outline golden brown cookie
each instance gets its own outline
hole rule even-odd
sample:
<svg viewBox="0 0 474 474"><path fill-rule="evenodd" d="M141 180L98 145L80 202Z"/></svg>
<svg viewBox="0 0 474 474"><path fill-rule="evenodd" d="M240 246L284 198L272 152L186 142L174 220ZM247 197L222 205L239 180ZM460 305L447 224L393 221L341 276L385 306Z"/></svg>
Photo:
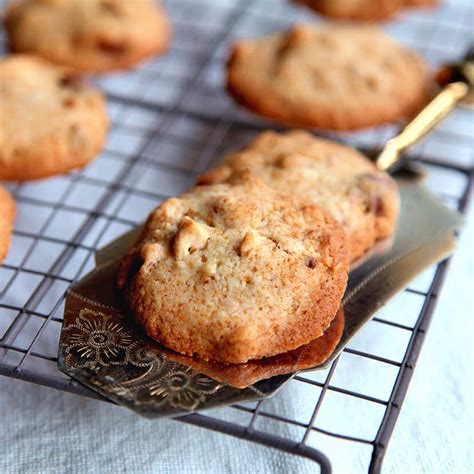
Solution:
<svg viewBox="0 0 474 474"><path fill-rule="evenodd" d="M399 196L396 184L387 173L378 171L373 163L352 148L318 138L304 131L292 131L281 134L268 131L261 134L244 149L227 157L222 163L199 178L198 184L213 184L227 179L232 173L247 169L262 179L267 185L281 192L290 190L302 198L316 203L327 211L342 224L348 236L350 260L354 261L372 247L376 240L385 238L392 234L395 228L399 210Z"/></svg>
<svg viewBox="0 0 474 474"><path fill-rule="evenodd" d="M414 113L427 100L430 78L424 60L412 51L398 44L376 27L343 25L318 28L300 23L287 32L278 33L258 39L240 41L234 45L228 64L227 75L227 88L236 101L261 115L287 124L337 130L348 130L377 125L402 119Z"/></svg>
<svg viewBox="0 0 474 474"><path fill-rule="evenodd" d="M33 53L77 71L94 72L103 72L128 68L145 59L160 53L167 48L171 35L170 23L164 10L152 0L20 0L11 2L5 13L5 26L7 31L9 44L13 51Z"/></svg>
<svg viewBox="0 0 474 474"><path fill-rule="evenodd" d="M79 83L63 70L39 58L17 54L0 60L0 117L7 117L0 128L0 179L17 180L21 181L41 178L66 172L83 167L96 157L104 143L108 125L104 99L96 89Z"/></svg>
<svg viewBox="0 0 474 474"><path fill-rule="evenodd" d="M15 204L13 199L9 193L4 188L0 186L0 263L3 261L7 254L8 249L10 245L11 237L15 215Z"/></svg>
<svg viewBox="0 0 474 474"><path fill-rule="evenodd" d="M295 0L295 2L306 6L325 16L337 19L348 20L354 20L373 21L389 19L399 11L405 8L428 6L434 6L439 0Z"/></svg>
<svg viewBox="0 0 474 474"><path fill-rule="evenodd" d="M209 186L199 186L177 198L168 199L151 214L141 237L135 247L122 263L118 278L118 286L125 289L126 297L138 320L149 336L177 352L225 362L240 363L289 351L301 346L322 335L336 314L346 285L348 268L347 245L345 234L340 225L322 209L293 195L285 195L272 190L247 171L233 176L228 182Z"/></svg>

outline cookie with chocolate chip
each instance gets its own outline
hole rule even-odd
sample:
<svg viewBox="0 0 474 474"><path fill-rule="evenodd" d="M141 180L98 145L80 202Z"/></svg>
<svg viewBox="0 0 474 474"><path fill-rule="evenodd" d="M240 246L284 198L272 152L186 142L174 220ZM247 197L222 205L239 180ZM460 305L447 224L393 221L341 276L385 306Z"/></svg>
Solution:
<svg viewBox="0 0 474 474"><path fill-rule="evenodd" d="M322 335L337 313L346 286L348 270L347 242L343 229L329 214L316 205L293 195L282 194L269 188L257 178L245 171L235 175L225 183L196 187L181 196L167 200L151 213L141 238L123 261L118 276L118 286L122 288L134 314L149 336L175 351L209 360L239 363L283 353L301 346Z"/></svg>
<svg viewBox="0 0 474 474"><path fill-rule="evenodd" d="M222 163L199 178L198 184L214 184L229 178L233 173L248 169L271 187L281 192L290 190L302 198L310 200L326 210L342 225L348 235L349 251L351 261L355 260L369 250L377 240L389 237L395 230L399 209L399 196L396 184L387 173L378 171L373 163L354 149L330 141L317 138L306 132L297 130L284 133L264 132L244 149L226 157Z"/></svg>
<svg viewBox="0 0 474 474"><path fill-rule="evenodd" d="M10 245L13 223L15 216L15 204L13 199L9 193L4 188L0 186L0 263L3 261L7 254L8 249Z"/></svg>
<svg viewBox="0 0 474 474"><path fill-rule="evenodd" d="M345 20L351 20L374 21L390 19L398 12L406 8L429 6L434 6L439 0L295 0L295 3L299 3L307 6L320 14L331 18Z"/></svg>
<svg viewBox="0 0 474 474"><path fill-rule="evenodd" d="M81 72L104 72L128 68L148 58L164 51L168 46L171 35L170 23L164 9L152 0L19 0L11 3L5 14L5 25L8 36L8 43L13 51L37 54L51 61Z"/></svg>
<svg viewBox="0 0 474 474"><path fill-rule="evenodd" d="M428 98L431 81L425 61L414 52L397 43L376 27L347 25L321 27L299 24L288 31L274 34L258 39L238 41L233 47L227 67L227 89L237 102L260 115L287 124L333 130L348 130L379 125L404 119L419 109Z"/></svg>
<svg viewBox="0 0 474 474"><path fill-rule="evenodd" d="M13 55L0 60L0 117L4 117L0 131L0 179L21 181L41 178L64 173L83 167L96 157L103 145L108 127L108 121L103 97L97 90L72 78L69 73L39 58L25 55Z"/></svg>

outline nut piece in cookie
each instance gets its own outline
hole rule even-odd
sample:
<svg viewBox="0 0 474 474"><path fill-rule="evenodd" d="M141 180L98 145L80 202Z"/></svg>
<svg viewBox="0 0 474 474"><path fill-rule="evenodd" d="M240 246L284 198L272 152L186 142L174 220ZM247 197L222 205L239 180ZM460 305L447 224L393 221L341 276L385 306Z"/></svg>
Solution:
<svg viewBox="0 0 474 474"><path fill-rule="evenodd" d="M376 241L390 236L395 230L399 209L399 196L396 184L388 174L377 170L373 163L354 149L330 141L317 138L306 132L297 130L284 133L266 132L261 134L245 148L225 158L223 162L197 179L199 184L213 184L221 182L234 173L247 168L268 185L281 193L290 190L302 198L315 203L330 213L344 228L348 236L350 260L354 261L370 249Z"/></svg>
<svg viewBox="0 0 474 474"><path fill-rule="evenodd" d="M25 55L13 55L0 60L0 117L7 117L7 120L2 120L0 130L0 179L21 181L41 178L64 173L83 167L95 158L102 148L107 133L108 125L104 98L99 91L76 80L66 71L39 58Z"/></svg>
<svg viewBox="0 0 474 474"><path fill-rule="evenodd" d="M15 204L13 199L9 193L4 188L0 186L0 263L3 261L7 254L8 249L10 245L11 237L15 215Z"/></svg>
<svg viewBox="0 0 474 474"><path fill-rule="evenodd" d="M148 58L164 51L168 46L171 36L171 26L164 9L152 0L21 0L11 2L5 13L5 25L7 32L9 45L13 51L38 54L51 61L68 67L72 70L86 72L104 72L128 68Z"/></svg>
<svg viewBox="0 0 474 474"><path fill-rule="evenodd" d="M349 130L378 125L403 119L417 111L428 98L431 81L425 61L414 52L397 43L376 27L345 25L318 27L302 24L298 24L288 31L274 34L258 39L238 41L234 46L227 66L227 89L236 101L258 114L286 124L337 130Z"/></svg>
<svg viewBox="0 0 474 474"><path fill-rule="evenodd" d="M439 0L294 0L295 2L306 6L321 14L335 19L348 20L374 21L390 19L399 11L405 8L428 6L432 6L437 4Z"/></svg>
<svg viewBox="0 0 474 474"><path fill-rule="evenodd" d="M225 183L197 187L179 197L164 202L151 214L141 237L129 255L124 258L118 276L118 286L122 288L137 320L151 338L178 352L211 360L239 363L270 356L292 350L322 335L336 314L346 286L348 269L347 243L344 231L338 223L318 206L294 196L278 193L247 172L235 175Z"/></svg>

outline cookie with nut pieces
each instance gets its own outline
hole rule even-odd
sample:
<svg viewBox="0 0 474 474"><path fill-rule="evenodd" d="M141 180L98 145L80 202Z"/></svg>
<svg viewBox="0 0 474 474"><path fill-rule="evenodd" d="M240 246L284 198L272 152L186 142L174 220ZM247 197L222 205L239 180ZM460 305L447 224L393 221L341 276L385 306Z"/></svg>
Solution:
<svg viewBox="0 0 474 474"><path fill-rule="evenodd" d="M343 229L330 215L316 205L295 196L277 193L247 171L235 175L226 183L196 187L181 196L167 200L151 213L141 237L133 249L123 260L118 276L118 286L122 289L137 319L149 336L175 351L209 360L238 363L270 356L294 349L322 335L335 316L346 286L348 270L347 242Z"/></svg>
<svg viewBox="0 0 474 474"><path fill-rule="evenodd" d="M438 0L295 0L295 2L304 5L325 16L336 19L347 20L376 21L390 19L398 12L406 8L432 6L438 3Z"/></svg>
<svg viewBox="0 0 474 474"><path fill-rule="evenodd" d="M41 178L64 173L83 167L94 159L102 148L108 128L108 122L104 98L99 91L72 78L68 72L39 58L25 55L13 55L0 60L0 117L7 117L0 128L0 179L21 181Z"/></svg>
<svg viewBox="0 0 474 474"><path fill-rule="evenodd" d="M104 72L128 68L167 49L171 36L171 26L166 13L163 8L152 0L21 0L12 2L7 8L5 15L5 24L10 48L16 52L24 52L37 54L51 61L81 72Z"/></svg>
<svg viewBox="0 0 474 474"><path fill-rule="evenodd" d="M0 263L3 261L7 254L8 249L10 245L11 237L15 215L15 204L12 197L4 188L0 186Z"/></svg>
<svg viewBox="0 0 474 474"><path fill-rule="evenodd" d="M288 31L274 34L259 39L241 40L234 45L227 66L227 88L236 101L256 113L285 124L335 130L349 130L378 125L403 119L413 114L425 103L430 92L431 78L424 60L414 52L397 43L376 27L352 25L317 27L298 23Z"/></svg>
<svg viewBox="0 0 474 474"><path fill-rule="evenodd" d="M302 198L310 200L326 210L342 225L348 236L349 254L352 262L369 250L377 240L389 237L395 230L400 204L399 193L395 182L387 173L378 171L373 163L360 153L350 147L316 137L304 131L296 130L284 133L269 131L262 133L243 149L226 157L219 165L198 178L198 184L214 184L226 180L234 173L247 169L264 181L267 185L281 192L290 190Z"/></svg>

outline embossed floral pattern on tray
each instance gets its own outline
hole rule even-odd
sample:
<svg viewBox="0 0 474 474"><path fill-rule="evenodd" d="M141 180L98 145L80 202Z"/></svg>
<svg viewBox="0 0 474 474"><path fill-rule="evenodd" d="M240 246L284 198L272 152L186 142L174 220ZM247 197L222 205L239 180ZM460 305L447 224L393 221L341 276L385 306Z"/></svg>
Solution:
<svg viewBox="0 0 474 474"><path fill-rule="evenodd" d="M66 355L65 359L66 367L71 368L79 368L114 365L119 365L125 362L126 354L126 350L134 341L133 334L116 321L113 321L111 317L105 313L87 308L80 311L78 316L73 324L66 325L63 329L64 332L69 334L68 342L66 346Z"/></svg>
<svg viewBox="0 0 474 474"><path fill-rule="evenodd" d="M202 374L198 374L192 369L188 367L183 370L179 368L179 364L173 362L168 365L169 373L155 382L154 384L150 385L150 394L155 397L175 407L184 407L192 410L205 400L206 395L214 393L224 385L217 382Z"/></svg>
<svg viewBox="0 0 474 474"><path fill-rule="evenodd" d="M59 365L62 370L104 396L149 417L173 416L204 408L210 408L229 403L229 400L239 401L263 398L276 389L272 386L270 391L264 384L263 391L256 386L243 390L235 389L210 378L194 369L167 358L166 354L155 344L150 343L136 330L127 324L127 319L119 308L90 299L85 288L74 288L67 293L65 319L61 336L59 355ZM284 383L283 378L276 386Z"/></svg>

